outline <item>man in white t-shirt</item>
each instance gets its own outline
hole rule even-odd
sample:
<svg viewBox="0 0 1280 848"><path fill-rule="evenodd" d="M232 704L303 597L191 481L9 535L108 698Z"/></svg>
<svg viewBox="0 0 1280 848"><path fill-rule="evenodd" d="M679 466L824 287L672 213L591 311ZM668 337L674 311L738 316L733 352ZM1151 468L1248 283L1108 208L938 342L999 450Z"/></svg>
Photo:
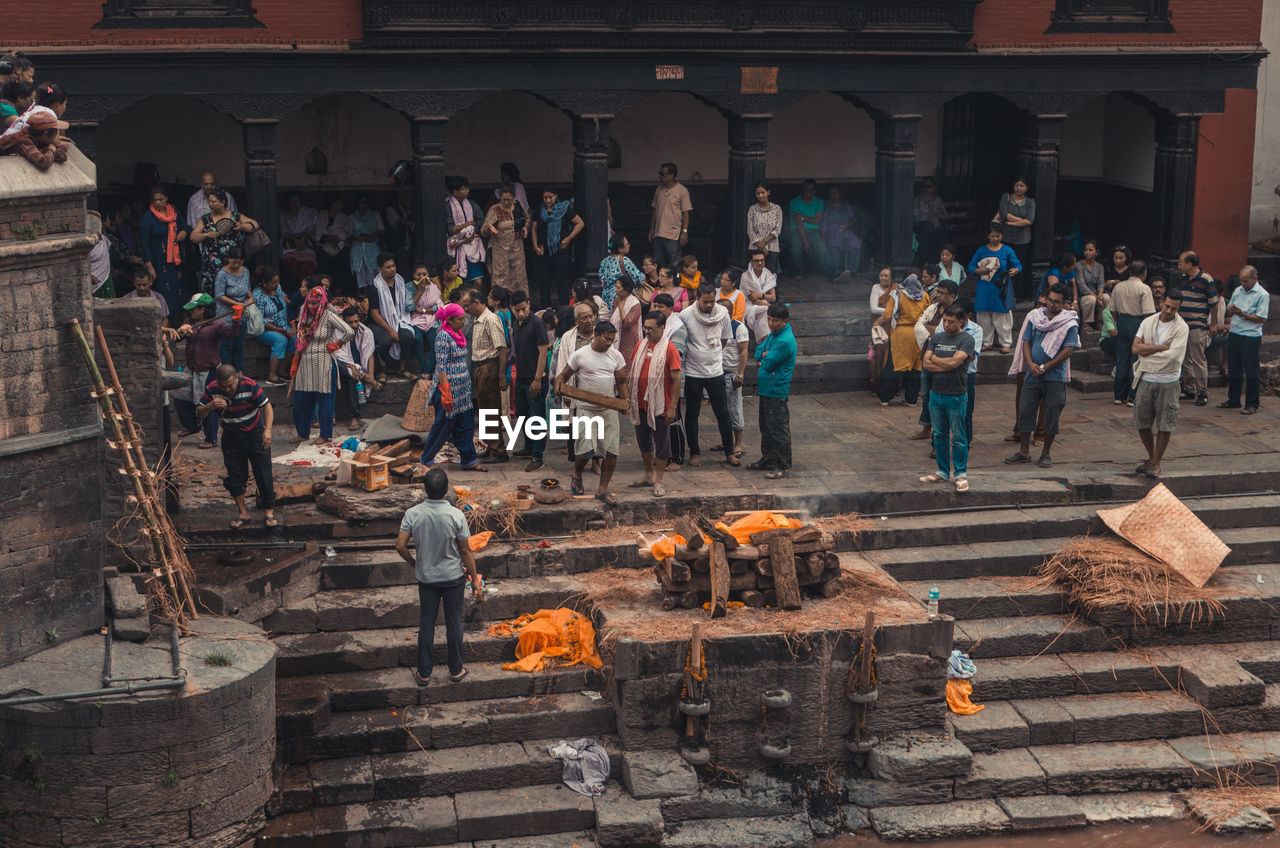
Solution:
<svg viewBox="0 0 1280 848"><path fill-rule="evenodd" d="M766 252L759 249L752 249L749 253L749 266L740 277L739 285L747 300L742 321L754 336L756 342L760 342L770 334L767 315L768 306L776 300L777 276L766 267Z"/></svg>
<svg viewBox="0 0 1280 848"><path fill-rule="evenodd" d="M627 377L625 358L614 346L617 331L610 322L600 321L595 326L591 343L570 354L564 368L556 378L555 393L560 397L568 380L576 376L576 388L610 397L620 397ZM602 407L578 400L575 416L602 420L603 428L593 420L581 422L575 444L574 468L571 477L571 491L576 495L584 494L582 475L588 461L595 457L602 457L598 489L595 497L607 505L617 506L617 498L608 490L619 452L620 424L617 410Z"/></svg>
<svg viewBox="0 0 1280 848"><path fill-rule="evenodd" d="M730 424L733 434L733 454L740 458L743 452L742 441L744 426L742 385L743 386L749 339L749 333L745 324L735 320L731 320L732 339L724 346L722 358ZM728 311L731 307L731 301L722 297L718 303Z"/></svg>
<svg viewBox="0 0 1280 848"><path fill-rule="evenodd" d="M717 288L710 283L699 284L695 303L681 312L681 320L687 333L686 350L682 355L685 408L685 427L689 450L689 465L696 467L701 465L698 435L698 419L704 390L708 397L719 428L727 463L736 466L741 462L733 453L733 440L724 375L723 352L725 346L734 338L731 318L727 310L716 302Z"/></svg>
<svg viewBox="0 0 1280 848"><path fill-rule="evenodd" d="M1189 339L1189 326L1179 313L1183 295L1176 289L1169 289L1159 312L1144 319L1134 337L1131 349L1137 360L1133 368L1134 402L1134 422L1149 458L1136 468L1135 472L1150 479L1159 478L1161 461L1175 427L1180 407L1180 382Z"/></svg>

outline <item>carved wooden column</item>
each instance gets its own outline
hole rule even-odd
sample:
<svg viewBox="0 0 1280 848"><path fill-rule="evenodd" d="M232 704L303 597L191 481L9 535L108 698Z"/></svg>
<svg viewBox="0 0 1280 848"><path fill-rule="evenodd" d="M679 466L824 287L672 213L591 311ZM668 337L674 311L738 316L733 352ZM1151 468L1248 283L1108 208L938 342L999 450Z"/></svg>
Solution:
<svg viewBox="0 0 1280 848"><path fill-rule="evenodd" d="M749 247L746 229L748 208L754 201L754 186L765 179L768 130L772 115L730 115L728 128L729 154L727 217L728 236L727 243L729 264L745 267L747 251Z"/></svg>
<svg viewBox="0 0 1280 848"><path fill-rule="evenodd" d="M1156 122L1156 148L1153 191L1154 215L1151 254L1155 266L1167 272L1176 267L1180 253L1191 248L1198 141L1199 115L1180 114L1159 117Z"/></svg>
<svg viewBox="0 0 1280 848"><path fill-rule="evenodd" d="M913 207L919 115L880 115L875 118L876 166L876 190L878 215L880 223L880 242L877 248L877 262L890 265L898 275L910 264L912 257Z"/></svg>
<svg viewBox="0 0 1280 848"><path fill-rule="evenodd" d="M449 119L440 117L425 117L412 120L412 136L415 216L417 223L414 231L413 244L415 262L426 262L434 271L434 266L447 252L444 234L447 228L445 202L446 187L445 168L445 134Z"/></svg>
<svg viewBox="0 0 1280 848"><path fill-rule="evenodd" d="M1066 114L1035 114L1025 120L1018 138L1018 171L1029 180L1029 194L1035 199L1036 215L1032 228L1031 256L1034 267L1046 267L1053 262L1056 198L1058 181L1061 128Z"/></svg>
<svg viewBox="0 0 1280 848"><path fill-rule="evenodd" d="M586 225L584 234L575 243L575 265L582 274L594 274L600 261L607 255L608 224L607 219L609 182L608 177L608 153L612 115L579 115L572 118L574 198L574 206Z"/></svg>
<svg viewBox="0 0 1280 848"><path fill-rule="evenodd" d="M279 251L280 237L278 223L279 217L277 191L276 134L278 118L253 118L242 121L245 164L246 199L241 208L246 214L255 219L271 239L271 245L253 257L253 266L264 265L279 268Z"/></svg>

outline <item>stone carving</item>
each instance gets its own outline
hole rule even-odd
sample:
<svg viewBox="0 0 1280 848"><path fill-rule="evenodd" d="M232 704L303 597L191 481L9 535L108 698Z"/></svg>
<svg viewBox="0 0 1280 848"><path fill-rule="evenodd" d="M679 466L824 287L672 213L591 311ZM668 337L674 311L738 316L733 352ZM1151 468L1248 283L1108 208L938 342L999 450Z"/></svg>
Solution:
<svg viewBox="0 0 1280 848"><path fill-rule="evenodd" d="M271 93L258 93L232 92L222 93L193 93L193 95L214 109L238 121L255 120L278 120L290 113L302 108L318 96L315 92Z"/></svg>
<svg viewBox="0 0 1280 848"><path fill-rule="evenodd" d="M465 89L463 90L415 90L395 91L391 90L369 91L365 93L387 106L411 118L450 117L496 91L491 89Z"/></svg>

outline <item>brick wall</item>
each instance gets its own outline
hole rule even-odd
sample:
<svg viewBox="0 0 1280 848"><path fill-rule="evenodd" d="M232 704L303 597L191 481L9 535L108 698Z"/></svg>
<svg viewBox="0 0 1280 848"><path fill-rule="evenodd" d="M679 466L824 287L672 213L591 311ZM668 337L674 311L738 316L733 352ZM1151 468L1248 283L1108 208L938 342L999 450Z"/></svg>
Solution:
<svg viewBox="0 0 1280 848"><path fill-rule="evenodd" d="M23 241L0 236L0 312L6 315L6 329L0 336L0 540L0 596L6 600L4 625L0 630L0 666L62 640L97 628L101 624L103 605L101 561L101 439L97 431L98 414L90 396L90 380L67 325L75 317L92 330L87 253L97 236L84 231L84 199L94 186L93 178L75 164L61 164L42 174L16 157L0 157L0 220L14 220L33 205L58 209L62 231ZM78 219L80 229L68 231Z"/></svg>
<svg viewBox="0 0 1280 848"><path fill-rule="evenodd" d="M144 453L150 470L156 470L161 453L163 434L163 397L160 384L161 374L159 331L162 316L159 304L153 299L131 299L113 302L95 301L93 314L94 322L103 331L134 422L144 442ZM104 558L107 565L124 566L123 558L146 563L149 547L145 536L140 536L141 523L136 518L136 508L126 501L134 493L128 478L117 472L121 465L118 452L104 444L103 451L105 472L102 496L103 521L112 542L126 545L127 552L112 544L105 547ZM105 381L109 379L102 354L98 352L98 362Z"/></svg>
<svg viewBox="0 0 1280 848"><path fill-rule="evenodd" d="M58 5L58 15L50 15L36 4L22 4L12 9L8 30L22 38L19 46L28 49L44 46L82 47L86 44L107 45L153 45L159 48L184 49L193 44L236 46L247 45L339 45L362 36L362 3L358 0L313 0L304 4L293 0L261 0L255 2L256 18L265 27L249 29L93 29L103 18L103 0L65 0Z"/></svg>
<svg viewBox="0 0 1280 848"><path fill-rule="evenodd" d="M974 45L981 49L991 49L1042 46L1062 47L1071 46L1091 47L1133 45L1150 49L1166 45L1197 46L1228 45L1255 45L1259 42L1263 0L1170 0L1169 4L1174 33L1135 34L1131 33L1046 33L1057 0L984 0L976 7Z"/></svg>

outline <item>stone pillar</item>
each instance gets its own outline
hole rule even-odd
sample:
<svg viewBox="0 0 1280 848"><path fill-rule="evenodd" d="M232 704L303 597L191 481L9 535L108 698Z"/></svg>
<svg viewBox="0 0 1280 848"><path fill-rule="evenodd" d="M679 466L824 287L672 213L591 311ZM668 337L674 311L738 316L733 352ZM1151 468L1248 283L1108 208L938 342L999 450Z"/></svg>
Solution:
<svg viewBox="0 0 1280 848"><path fill-rule="evenodd" d="M754 202L754 186L765 178L769 115L734 115L730 117L728 133L729 143L728 209L727 215L729 264L745 267L746 255L749 245L746 232L748 207Z"/></svg>
<svg viewBox="0 0 1280 848"><path fill-rule="evenodd" d="M67 132L68 136L85 156L91 161L96 161L96 132L99 125L97 121L82 121L71 124ZM89 208L97 210L100 206L97 188L87 197L86 201Z"/></svg>
<svg viewBox="0 0 1280 848"><path fill-rule="evenodd" d="M910 264L912 257L912 210L915 176L915 155L920 115L880 115L875 118L877 207L881 233L877 252L877 262L890 265L897 274Z"/></svg>
<svg viewBox="0 0 1280 848"><path fill-rule="evenodd" d="M446 192L445 169L445 133L449 119L441 117L419 117L413 119L411 129L412 137L415 217L417 221L413 242L415 261L427 263L434 270L434 264L446 254L446 213L444 201Z"/></svg>
<svg viewBox="0 0 1280 848"><path fill-rule="evenodd" d="M1029 193L1036 203L1036 216L1032 229L1032 262L1035 267L1046 267L1052 262L1055 228L1055 214L1061 132L1061 128L1065 115L1033 115L1024 122L1018 141L1018 170L1029 182Z"/></svg>
<svg viewBox="0 0 1280 848"><path fill-rule="evenodd" d="M572 133L574 148L573 172L574 180L574 207L585 223L585 232L575 243L575 265L580 273L594 275L599 263L607 254L608 229L607 220L609 182L608 177L608 153L612 115L580 115L572 118Z"/></svg>
<svg viewBox="0 0 1280 848"><path fill-rule="evenodd" d="M276 150L276 133L278 118L263 119L247 119L242 122L243 138L245 154L245 174L246 196L240 203L241 211L258 221L271 239L271 245L252 259L252 266L263 264L278 268L279 244Z"/></svg>
<svg viewBox="0 0 1280 848"><path fill-rule="evenodd" d="M1191 249L1199 121L1199 115L1172 115L1158 118L1156 124L1156 150L1153 193L1154 220L1152 231L1151 256L1155 266L1166 272L1175 269L1180 252Z"/></svg>

